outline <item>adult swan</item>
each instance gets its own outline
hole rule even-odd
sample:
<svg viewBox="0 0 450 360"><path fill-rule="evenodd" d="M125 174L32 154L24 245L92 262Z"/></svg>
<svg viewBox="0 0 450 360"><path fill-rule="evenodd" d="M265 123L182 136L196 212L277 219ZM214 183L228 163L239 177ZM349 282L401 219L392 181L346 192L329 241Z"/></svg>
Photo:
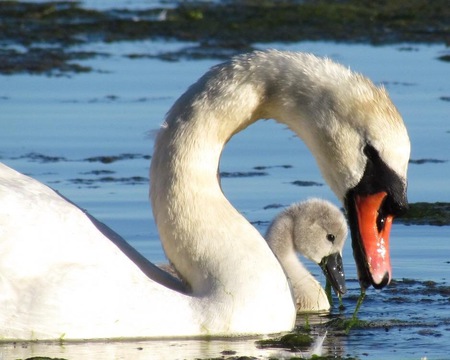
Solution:
<svg viewBox="0 0 450 360"><path fill-rule="evenodd" d="M151 202L164 250L186 286L160 272L131 248L116 234L47 187L6 167L1 167L0 214L0 339L76 339L258 334L290 330L294 324L295 308L290 289L283 270L263 238L224 197L217 176L220 156L224 145L232 136L260 118L273 118L289 126L307 145L313 153L326 180L347 209L354 243L354 253L362 286L384 287L391 277L388 238L392 218L406 207L406 173L410 147L407 133L400 116L384 90L376 87L368 80L331 61L307 54L270 51L240 56L213 68L179 98L169 112L157 137L151 167Z"/></svg>

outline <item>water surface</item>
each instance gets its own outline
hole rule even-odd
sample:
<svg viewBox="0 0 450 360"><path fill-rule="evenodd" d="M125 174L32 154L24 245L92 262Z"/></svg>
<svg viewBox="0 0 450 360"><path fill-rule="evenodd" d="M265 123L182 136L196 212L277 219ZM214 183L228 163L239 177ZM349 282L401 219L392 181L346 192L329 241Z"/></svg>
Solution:
<svg viewBox="0 0 450 360"><path fill-rule="evenodd" d="M217 61L213 60L185 60L170 62L146 58L129 58L128 54L142 53L153 54L187 46L176 42L141 41L110 44L92 43L82 49L106 52L111 56L85 61L96 70L90 73L56 77L22 75L0 76L0 127L0 161L34 177L56 189L118 232L150 260L157 263L165 261L148 201L148 172L154 136L170 106L184 90ZM370 289L359 317L370 322L366 327L352 329L347 335L328 326L329 317L314 318L313 335L322 336L328 331L324 344L324 354L363 359L445 359L450 352L450 231L448 227L410 226L395 224L390 240L395 282L383 292ZM259 48L273 48L312 52L318 55L327 56L367 75L376 83L385 85L404 118L412 140L412 159L443 159L442 163L411 164L409 172L409 201L450 201L449 116L450 75L449 64L437 59L447 51L444 46L408 45L374 46L308 42L296 44L255 44ZM240 175L223 178L223 189L232 202L262 233L278 210L273 204L285 205L313 196L325 198L337 204L336 198L324 183L311 155L303 144L286 128L272 121L260 122L233 138L225 150L220 171ZM114 358L200 358L238 356L283 356L283 350L262 350L255 347L255 339L121 342L117 343L36 344L5 344L0 347L2 358L23 358L40 355L53 357L109 359ZM334 316L351 316L359 291L349 240L343 254L350 292L344 299L345 311L333 310ZM307 349L296 349L287 355L308 356ZM317 186L295 186L296 181L313 181ZM312 271L324 282L319 270L311 266ZM299 316L298 324L303 327L305 319ZM261 171L262 176L244 176Z"/></svg>

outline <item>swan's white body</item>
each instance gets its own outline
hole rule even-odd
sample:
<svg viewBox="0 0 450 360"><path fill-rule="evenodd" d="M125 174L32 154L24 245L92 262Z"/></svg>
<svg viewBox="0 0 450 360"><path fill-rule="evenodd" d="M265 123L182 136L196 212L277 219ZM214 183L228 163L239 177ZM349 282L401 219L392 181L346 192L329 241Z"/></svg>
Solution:
<svg viewBox="0 0 450 360"><path fill-rule="evenodd" d="M112 236L106 237L86 214L44 185L1 164L0 168L1 180L0 192L2 199L0 210L0 305L0 329L1 339L69 339L153 336L172 336L176 324L179 333L189 334L196 331L194 318L179 324L179 313L191 314L191 306L195 306L195 299L173 290L150 279L137 265L141 260L141 266L152 272L151 264L146 265L141 259L130 260L118 246L122 239Z"/></svg>
<svg viewBox="0 0 450 360"><path fill-rule="evenodd" d="M265 237L270 247L282 265L291 284L298 312L314 312L329 311L330 303L323 287L300 261L297 254L302 255L318 264L329 255L337 253L341 254L347 235L347 224L344 216L338 208L329 202L318 199L311 199L304 202L293 204L277 215L269 227Z"/></svg>
<svg viewBox="0 0 450 360"><path fill-rule="evenodd" d="M285 123L301 137L313 152L326 179L339 198L344 200L346 191L358 184L363 174L366 161L362 152L363 144L370 140L384 160L404 182L409 151L409 141L401 119L386 94L364 78L330 61L305 54L261 52L235 58L232 62L214 68L189 89L172 107L157 138L151 166L151 200L162 243L167 256L191 289L188 294L175 281L165 279L153 266L127 247L124 241L47 187L4 166L0 170L0 336L2 340L123 338L130 337L225 336L281 332L293 328L296 313L289 285L282 268L261 236L227 200L221 191L216 175L223 146L233 135L258 119L271 117Z"/></svg>

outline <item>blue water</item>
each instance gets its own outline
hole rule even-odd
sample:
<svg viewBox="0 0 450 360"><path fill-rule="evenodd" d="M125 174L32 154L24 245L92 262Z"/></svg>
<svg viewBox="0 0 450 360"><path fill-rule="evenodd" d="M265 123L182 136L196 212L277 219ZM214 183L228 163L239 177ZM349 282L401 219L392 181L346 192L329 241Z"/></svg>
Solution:
<svg viewBox="0 0 450 360"><path fill-rule="evenodd" d="M190 45L176 42L143 41L117 44L92 43L79 49L106 52L110 56L87 60L83 64L93 67L94 72L60 77L22 75L0 76L0 161L53 187L114 229L153 262L165 262L148 200L148 171L154 136L166 112L179 95L217 60L165 62L157 59L129 59L128 54L149 54L178 49ZM433 280L439 286L450 286L450 231L448 227L408 226L395 224L391 236L391 247L395 281L392 288L378 292L370 288L359 317L385 325L368 329L354 329L347 335L326 336L325 349L330 354L367 359L419 359L425 356L429 359L445 359L450 352L450 293L443 290L433 292L423 284ZM436 59L449 51L442 45L406 45L378 46L307 42L295 44L256 44L258 48L273 48L312 52L318 55L330 57L386 86L405 120L412 142L412 159L437 159L443 163L411 164L409 171L409 201L450 201L449 114L450 64ZM311 155L293 134L275 122L259 122L231 140L223 155L221 172L248 172L265 165L267 176L223 178L223 190L234 205L262 232L278 209L263 209L269 204L285 205L314 195L338 203L327 186L299 187L292 184L296 179L324 183ZM99 344L73 344L62 347L46 344L2 345L0 355L16 358L41 355L71 358L153 358L152 354L158 353L157 358L204 358L221 355L221 351L232 348L239 355L268 356L269 352L254 348L254 340L241 339L234 341L194 341ZM346 315L351 314L359 291L349 240L344 251L344 263L350 290L344 301ZM123 154L134 154L129 158L106 164L86 159L101 156L119 156ZM396 326L392 320L407 321L417 316L417 322ZM317 268L310 268L323 281ZM109 175L110 181L101 179Z"/></svg>

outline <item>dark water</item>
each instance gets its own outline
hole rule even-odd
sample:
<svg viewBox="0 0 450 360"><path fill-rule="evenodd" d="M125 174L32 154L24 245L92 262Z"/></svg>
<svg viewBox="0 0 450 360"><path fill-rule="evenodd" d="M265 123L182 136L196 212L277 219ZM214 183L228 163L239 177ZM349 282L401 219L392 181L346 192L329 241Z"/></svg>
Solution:
<svg viewBox="0 0 450 360"><path fill-rule="evenodd" d="M97 71L65 77L32 76L25 74L0 77L0 157L1 161L50 185L113 228L153 262L165 262L148 202L148 171L154 135L169 107L178 96L216 61L212 60L165 62L155 59L131 59L125 55L132 53L156 53L187 46L176 42L140 42L115 44L93 43L82 49L107 52L112 56L85 61ZM334 309L332 316L308 319L316 336L325 336L323 354L357 359L444 359L450 357L450 232L449 227L411 226L395 224L391 236L391 245L394 279L390 287L381 291L369 289L359 314L360 324L347 333L339 328L335 319L351 316L359 294L350 242L345 245L344 258L349 290L343 301L346 310ZM399 45L374 47L366 45L340 45L316 42L287 45L277 44L256 44L260 48L276 48L311 52L328 56L370 77L374 82L384 84L404 117L412 142L412 162L409 172L409 201L450 201L449 123L450 65L437 59L448 51L442 45ZM222 165L224 191L235 206L263 233L268 222L278 211L277 207L312 196L325 198L336 203L335 197L324 183L311 156L302 143L283 127L272 122L260 122L232 139L223 156ZM233 340L173 341L73 344L5 344L0 347L0 358L24 358L41 355L71 359L92 358L174 359L243 356L269 357L309 356L308 349L280 350L262 350L255 347L255 338ZM311 266L312 271L323 281L318 269ZM299 317L298 324L303 327L306 319ZM419 161L432 158L439 161Z"/></svg>

